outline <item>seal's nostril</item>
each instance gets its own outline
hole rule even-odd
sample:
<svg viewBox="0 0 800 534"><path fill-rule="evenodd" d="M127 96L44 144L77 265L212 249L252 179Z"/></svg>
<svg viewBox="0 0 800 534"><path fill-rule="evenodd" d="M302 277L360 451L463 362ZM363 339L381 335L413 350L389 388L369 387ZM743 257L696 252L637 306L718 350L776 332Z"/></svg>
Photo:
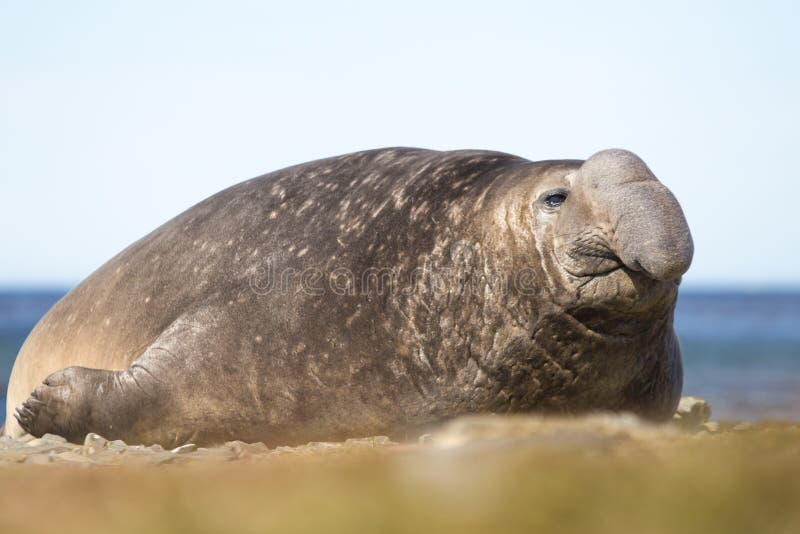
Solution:
<svg viewBox="0 0 800 534"><path fill-rule="evenodd" d="M645 273L645 274L649 274L642 266L638 260L634 260L624 264L630 270L646 272ZM625 263L623 262L620 260L621 263Z"/></svg>
<svg viewBox="0 0 800 534"><path fill-rule="evenodd" d="M630 269L639 270L654 280L667 281L679 280L688 269L691 260L680 256L675 257L670 255L656 258L647 258L647 261L637 259L632 261L627 265Z"/></svg>

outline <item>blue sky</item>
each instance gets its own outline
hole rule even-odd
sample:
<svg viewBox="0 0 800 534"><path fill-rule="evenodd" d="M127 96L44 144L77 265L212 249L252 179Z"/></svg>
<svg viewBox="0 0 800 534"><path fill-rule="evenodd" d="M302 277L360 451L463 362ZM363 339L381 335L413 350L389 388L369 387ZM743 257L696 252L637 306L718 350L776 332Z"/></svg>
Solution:
<svg viewBox="0 0 800 534"><path fill-rule="evenodd" d="M319 2L0 2L0 286L73 285L124 247L196 202L238 181L295 163L361 149L399 145L444 149L481 148L500 150L535 159L584 158L605 147L623 147L639 153L682 203L695 238L696 254L686 285L769 286L800 285L798 130L800 122L800 8L790 2L671 2L658 5L632 2Z"/></svg>

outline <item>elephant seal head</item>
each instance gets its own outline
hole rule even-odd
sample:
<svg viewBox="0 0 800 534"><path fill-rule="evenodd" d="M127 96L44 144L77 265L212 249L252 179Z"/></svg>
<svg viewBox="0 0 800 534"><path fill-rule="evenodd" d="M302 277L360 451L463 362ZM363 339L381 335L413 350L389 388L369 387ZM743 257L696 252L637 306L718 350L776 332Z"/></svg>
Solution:
<svg viewBox="0 0 800 534"><path fill-rule="evenodd" d="M515 255L534 259L528 264L535 265L536 306L532 306L531 341L549 357L552 366L570 371L573 381L570 397L573 406L628 410L656 420L671 416L679 399L683 377L680 348L673 330L673 314L680 280L691 264L694 246L685 217L675 197L654 175L641 159L629 151L614 149L600 152L583 161L549 162L533 185L519 175L504 193L503 220L511 221Z"/></svg>
<svg viewBox="0 0 800 534"><path fill-rule="evenodd" d="M575 276L597 276L620 270L639 272L655 282L677 281L689 268L693 254L693 243L687 223L678 202L669 190L659 182L642 160L632 153L622 150L606 150L591 156L576 172L565 175L566 185L563 191L545 192L540 203L544 211L555 216L553 242L554 252L564 270Z"/></svg>

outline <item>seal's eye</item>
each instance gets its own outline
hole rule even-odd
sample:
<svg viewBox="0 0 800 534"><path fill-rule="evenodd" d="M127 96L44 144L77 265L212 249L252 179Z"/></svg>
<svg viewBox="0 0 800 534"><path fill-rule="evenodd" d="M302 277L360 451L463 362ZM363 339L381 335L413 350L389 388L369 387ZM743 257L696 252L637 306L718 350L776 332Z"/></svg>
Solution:
<svg viewBox="0 0 800 534"><path fill-rule="evenodd" d="M548 192L543 195L541 200L545 207L552 209L556 209L560 207L564 202L568 196L568 192L564 190L557 190Z"/></svg>

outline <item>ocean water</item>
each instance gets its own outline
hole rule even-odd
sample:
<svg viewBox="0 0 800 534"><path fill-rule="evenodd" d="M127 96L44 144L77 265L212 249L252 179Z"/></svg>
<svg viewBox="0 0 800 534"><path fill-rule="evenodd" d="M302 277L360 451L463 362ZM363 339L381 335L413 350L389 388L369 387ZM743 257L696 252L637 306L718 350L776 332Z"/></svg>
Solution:
<svg viewBox="0 0 800 534"><path fill-rule="evenodd" d="M749 420L789 419L800 420L800 292L766 293L682 291L676 311L675 324L683 348L685 373L684 394L703 397L711 403L714 418ZM27 335L38 320L65 292L61 290L0 292L0 413L0 420L5 412L5 388L17 353Z"/></svg>
<svg viewBox="0 0 800 534"><path fill-rule="evenodd" d="M800 292L771 293L699 292L684 291L680 295L675 317L675 327L681 342L684 358L684 395L696 395L707 399L711 404L714 418L753 420L787 419L800 420Z"/></svg>

